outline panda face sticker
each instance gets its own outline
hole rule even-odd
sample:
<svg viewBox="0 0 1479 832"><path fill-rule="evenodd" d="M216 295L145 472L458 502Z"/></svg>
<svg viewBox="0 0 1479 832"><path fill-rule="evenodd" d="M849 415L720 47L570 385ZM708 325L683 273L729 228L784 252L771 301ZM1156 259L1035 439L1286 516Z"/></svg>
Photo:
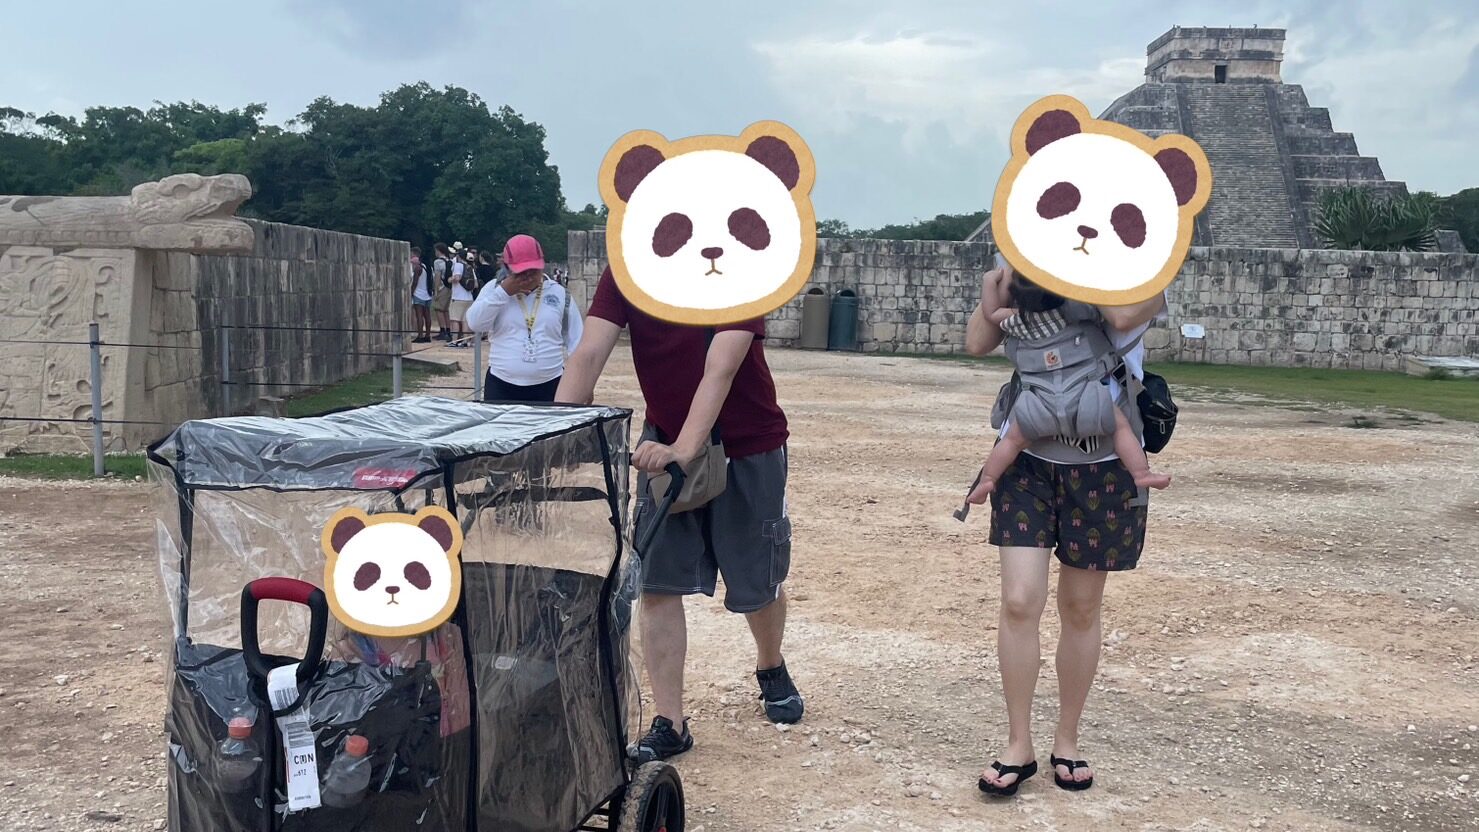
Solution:
<svg viewBox="0 0 1479 832"><path fill-rule="evenodd" d="M1187 136L1171 135L1153 139L1121 125L1092 119L1083 104L1067 96L1051 96L1036 103L1017 120L1012 139L1013 155L999 183L992 213L993 236L1006 259L1035 283L1066 297L1093 304L1122 305L1146 300L1160 293L1178 272L1189 248L1195 215L1205 206L1211 189L1211 173L1204 152Z"/></svg>
<svg viewBox="0 0 1479 832"><path fill-rule="evenodd" d="M445 508L427 507L413 515L394 513L371 515L353 507L336 513L324 530L321 541L326 558L324 586L329 605L336 618L351 630L373 636L396 637L416 635L436 628L450 617L459 600L461 575L459 556L463 538L459 524Z"/></svg>
<svg viewBox="0 0 1479 832"><path fill-rule="evenodd" d="M733 323L765 315L793 297L809 278L815 254L815 216L809 197L815 168L807 145L786 126L772 121L753 124L738 137L702 136L671 142L647 130L625 135L608 153L601 171L601 191L610 211L607 233L608 261L625 298L644 312L671 322L700 325Z"/></svg>

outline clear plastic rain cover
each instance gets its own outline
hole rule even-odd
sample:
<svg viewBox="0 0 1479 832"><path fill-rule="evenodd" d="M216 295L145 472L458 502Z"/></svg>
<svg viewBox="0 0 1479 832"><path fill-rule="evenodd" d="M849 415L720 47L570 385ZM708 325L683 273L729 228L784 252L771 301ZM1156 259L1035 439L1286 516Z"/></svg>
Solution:
<svg viewBox="0 0 1479 832"><path fill-rule="evenodd" d="M410 396L379 405L307 419L231 418L188 422L151 450L161 570L175 624L167 726L170 747L169 828L175 832L383 830L565 832L579 825L624 785L624 745L637 701L627 641L640 568L626 538L629 411L616 408L487 404ZM322 528L340 507L412 513L430 503L450 509L464 529L462 603L449 621L427 636L396 639L372 638L351 632L329 617L322 659L297 690L311 727L322 806L289 813L283 746L294 735L279 733L262 681L249 673L242 651L241 601L244 584L271 575L323 584ZM274 667L300 661L309 639L309 615L301 605L263 603L256 628L261 652Z"/></svg>

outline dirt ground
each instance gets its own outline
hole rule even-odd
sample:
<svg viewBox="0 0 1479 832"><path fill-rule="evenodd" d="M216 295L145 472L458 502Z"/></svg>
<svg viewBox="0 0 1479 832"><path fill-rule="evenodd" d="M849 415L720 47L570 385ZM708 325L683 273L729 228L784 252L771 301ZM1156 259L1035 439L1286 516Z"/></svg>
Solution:
<svg viewBox="0 0 1479 832"><path fill-rule="evenodd" d="M764 723L755 706L748 631L715 600L690 603L689 695L697 747L678 762L688 791L690 832L748 832L761 829L892 830L1068 829L1129 830L1320 829L1479 830L1479 564L1470 545L1479 529L1479 430L1472 424L1403 421L1376 414L1378 428L1352 429L1350 412L1281 408L1186 390L1177 438L1158 462L1177 482L1152 500L1148 548L1139 569L1109 579L1104 654L1080 748L1098 767L1098 786L1078 795L1059 791L1041 774L1012 801L988 803L975 789L976 776L1004 741L1004 715L994 657L999 573L982 512L962 526L950 517L987 448L985 417L1003 372L966 363L774 350L770 355L792 430L790 498L795 534L787 656L808 703L807 720L786 732ZM0 747L0 830L151 830L163 827L165 767L162 722L167 630L145 486L132 483L50 484L0 478ZM1052 655L1057 625L1050 600L1035 726L1044 767L1057 709ZM636 386L623 351L600 388L602 401L637 406Z"/></svg>

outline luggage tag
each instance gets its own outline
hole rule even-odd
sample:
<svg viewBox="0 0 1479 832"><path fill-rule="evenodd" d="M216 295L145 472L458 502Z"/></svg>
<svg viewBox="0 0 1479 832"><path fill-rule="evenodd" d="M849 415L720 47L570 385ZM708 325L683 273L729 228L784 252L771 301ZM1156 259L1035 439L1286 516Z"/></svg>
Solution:
<svg viewBox="0 0 1479 832"><path fill-rule="evenodd" d="M300 705L294 712L277 717L278 728L283 739L288 800L287 811L290 813L320 807L321 800L315 742L306 705ZM279 711L292 707L299 698L297 676L298 662L269 671L268 677L269 698L274 710Z"/></svg>

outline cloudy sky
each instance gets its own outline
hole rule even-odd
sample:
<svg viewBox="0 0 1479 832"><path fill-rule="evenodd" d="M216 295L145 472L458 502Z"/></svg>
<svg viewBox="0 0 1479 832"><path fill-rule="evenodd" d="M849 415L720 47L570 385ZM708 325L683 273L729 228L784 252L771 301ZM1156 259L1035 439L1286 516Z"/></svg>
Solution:
<svg viewBox="0 0 1479 832"><path fill-rule="evenodd" d="M605 149L623 132L644 127L675 137L699 133L734 133L758 118L785 120L805 136L817 157L817 213L862 227L983 208L1005 159L1005 136L1015 115L1033 98L1056 91L1075 94L1097 112L1142 81L1146 44L1173 25L1288 27L1284 78L1304 85L1313 105L1331 107L1336 129L1355 132L1362 153L1379 157L1388 177L1444 194L1479 184L1479 23L1470 0L1398 3L1387 0L1244 0L1234 20L1226 3L1149 0L1044 0L1012 4L983 0L823 0L743 3L565 0L257 0L247 3L206 0L0 0L8 56L0 67L0 106L80 115L84 107L195 99L227 108L264 101L274 122L287 121L319 94L364 105L405 81L460 85L544 124L569 203L577 207L598 199L594 176Z"/></svg>

